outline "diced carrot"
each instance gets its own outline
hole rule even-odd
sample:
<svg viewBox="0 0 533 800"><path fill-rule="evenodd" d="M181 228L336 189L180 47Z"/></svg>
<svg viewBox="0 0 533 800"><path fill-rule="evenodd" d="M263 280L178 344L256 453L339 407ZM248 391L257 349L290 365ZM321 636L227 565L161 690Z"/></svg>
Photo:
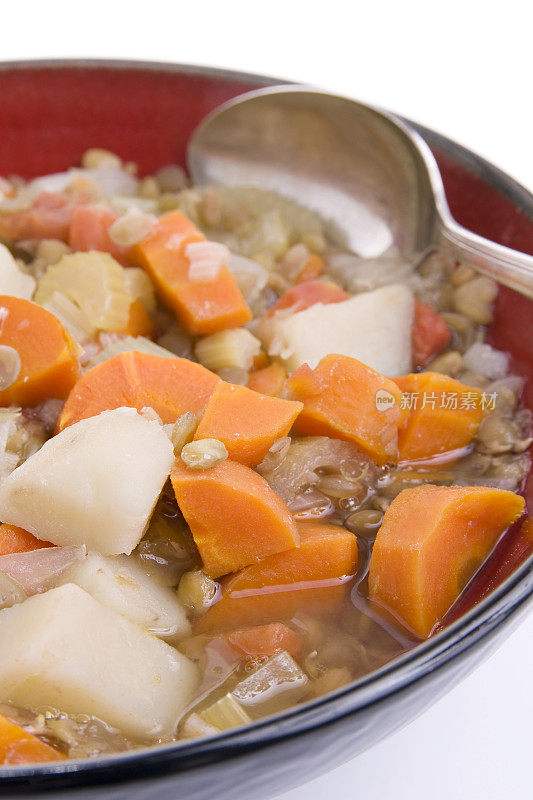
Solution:
<svg viewBox="0 0 533 800"><path fill-rule="evenodd" d="M344 603L351 578L356 572L358 558L356 537L344 529L330 524L312 523L299 523L300 547L267 557L260 562L222 579L220 600L210 607L205 615L200 618L196 628L200 632L211 632L232 629L237 625L260 624L270 620L288 620L299 611L304 610L320 614L328 614L337 610Z"/></svg>
<svg viewBox="0 0 533 800"><path fill-rule="evenodd" d="M0 714L0 765L15 765L35 763L41 763L64 760L65 756L55 749Z"/></svg>
<svg viewBox="0 0 533 800"><path fill-rule="evenodd" d="M317 303L321 303L326 304L340 302L350 299L351 296L343 290L336 284L330 281L316 281L306 281L298 284L283 294L270 308L263 317L264 320L272 317L275 312L282 310L289 309L294 313L301 311Z"/></svg>
<svg viewBox="0 0 533 800"><path fill-rule="evenodd" d="M40 193L29 208L0 215L0 235L10 239L44 239L48 238L68 241L69 228L73 214L78 202L76 196L59 193Z"/></svg>
<svg viewBox="0 0 533 800"><path fill-rule="evenodd" d="M447 345L451 337L451 332L442 316L428 304L416 300L412 334L412 345L413 359L415 366L422 367L441 350Z"/></svg>
<svg viewBox="0 0 533 800"><path fill-rule="evenodd" d="M302 639L298 633L283 623L278 622L235 630L230 632L224 637L232 647L245 657L258 656L270 656L279 651L285 651L294 657L298 657L302 647Z"/></svg>
<svg viewBox="0 0 533 800"><path fill-rule="evenodd" d="M34 406L48 398L65 398L76 381L80 371L78 359L79 348L68 332L53 314L33 302L11 296L0 296L0 344L15 349L19 354L21 365L19 373L10 386L0 392L0 406L14 404L22 406Z"/></svg>
<svg viewBox="0 0 533 800"><path fill-rule="evenodd" d="M127 326L124 332L128 335L133 337L142 336L152 338L155 333L155 326L145 307L139 299L135 299L131 304L129 314L129 318Z"/></svg>
<svg viewBox="0 0 533 800"><path fill-rule="evenodd" d="M184 358L168 358L140 352L124 352L88 370L75 385L68 397L59 420L60 430L82 419L97 415L103 411L125 406L133 407L140 411L145 407L151 407L158 413L164 423L175 422L179 416L189 411L200 414L219 380L218 376L196 363Z"/></svg>
<svg viewBox="0 0 533 800"><path fill-rule="evenodd" d="M503 532L523 513L524 499L510 491L483 487L435 486L427 484L402 491L392 502L386 512L376 538L370 563L369 578L370 597L420 638L426 638L458 598L461 592L490 553Z"/></svg>
<svg viewBox="0 0 533 800"><path fill-rule="evenodd" d="M270 362L268 355L263 351L262 351L253 358L252 370L260 370L268 366Z"/></svg>
<svg viewBox="0 0 533 800"><path fill-rule="evenodd" d="M297 547L299 543L298 529L286 505L259 474L243 465L228 459L209 469L187 469L179 457L170 475L177 502L183 515L190 527L206 571L213 577L227 574L259 561L269 555Z"/></svg>
<svg viewBox="0 0 533 800"><path fill-rule="evenodd" d="M120 247L113 242L109 234L110 227L119 215L110 209L101 206L81 205L75 208L69 228L68 241L73 251L100 251L109 253L122 264L127 265L132 263L131 248Z"/></svg>
<svg viewBox="0 0 533 800"><path fill-rule="evenodd" d="M401 393L394 382L353 358L347 356L331 354L323 358L313 371L305 364L288 377L287 386L292 396L304 403L304 408L295 422L295 431L305 435L322 435L354 442L380 465L398 460L398 429L407 414L401 407Z"/></svg>
<svg viewBox="0 0 533 800"><path fill-rule="evenodd" d="M230 458L248 466L255 466L261 462L272 445L276 440L287 435L303 406L301 403L263 395L248 388L220 381L208 401L194 437L195 440L213 438L222 441L226 447Z"/></svg>
<svg viewBox="0 0 533 800"><path fill-rule="evenodd" d="M227 328L241 326L250 321L252 315L233 276L224 265L214 279L203 281L190 281L189 276L190 261L185 252L188 244L206 241L199 230L179 211L174 211L160 217L153 230L134 248L137 259L149 274L162 301L172 309L188 332L197 335L208 335Z"/></svg>
<svg viewBox="0 0 533 800"><path fill-rule="evenodd" d="M268 366L251 373L248 382L248 388L266 395L276 397L280 395L284 387L287 375L283 366L277 363L274 363Z"/></svg>
<svg viewBox="0 0 533 800"><path fill-rule="evenodd" d="M28 552L46 547L54 546L51 543L38 539L29 532L22 528L4 523L0 525L0 556L23 552Z"/></svg>
<svg viewBox="0 0 533 800"><path fill-rule="evenodd" d="M481 389L468 386L445 375L431 372L422 372L392 379L403 393L403 405L409 409L408 415L399 432L399 451L401 460L409 460L418 459L462 448L469 444L475 436L484 413Z"/></svg>
<svg viewBox="0 0 533 800"><path fill-rule="evenodd" d="M305 264L296 277L295 282L311 281L321 276L324 270L324 261L320 255L311 252Z"/></svg>

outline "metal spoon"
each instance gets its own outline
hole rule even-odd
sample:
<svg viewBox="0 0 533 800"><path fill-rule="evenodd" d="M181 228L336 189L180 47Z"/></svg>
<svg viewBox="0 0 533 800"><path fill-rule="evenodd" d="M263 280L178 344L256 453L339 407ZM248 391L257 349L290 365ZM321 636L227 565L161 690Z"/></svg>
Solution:
<svg viewBox="0 0 533 800"><path fill-rule="evenodd" d="M341 246L364 258L378 258L395 246L405 258L416 262L436 247L447 248L458 258L474 265L480 272L533 299L533 257L494 243L465 229L452 218L448 207L438 166L428 146L418 133L396 116L350 99L308 87L281 86L247 93L220 106L201 123L192 136L188 150L188 162L193 179L199 184L243 185L273 190L318 212L327 223L329 235Z"/></svg>

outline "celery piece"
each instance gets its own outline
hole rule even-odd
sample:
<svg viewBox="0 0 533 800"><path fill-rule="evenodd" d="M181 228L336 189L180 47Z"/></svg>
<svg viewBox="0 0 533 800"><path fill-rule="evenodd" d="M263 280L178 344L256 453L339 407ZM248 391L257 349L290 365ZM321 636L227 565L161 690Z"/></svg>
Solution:
<svg viewBox="0 0 533 800"><path fill-rule="evenodd" d="M90 322L86 314L73 302L61 292L54 291L50 298L47 302L43 303L43 307L54 315L68 331L71 335L80 345L84 345L95 337L97 330L95 326Z"/></svg>
<svg viewBox="0 0 533 800"><path fill-rule="evenodd" d="M235 328L221 331L201 339L196 343L195 350L196 357L201 364L210 370L217 371L229 367L235 367L249 370L253 363L253 359L261 352L261 343L251 332L244 328Z"/></svg>
<svg viewBox="0 0 533 800"><path fill-rule="evenodd" d="M90 368L111 358L121 353L134 351L149 354L171 358L177 357L173 353L158 345L146 338L141 336L135 337L125 336L110 344L97 354L88 362L87 367Z"/></svg>
<svg viewBox="0 0 533 800"><path fill-rule="evenodd" d="M180 737L185 739L202 737L216 734L220 732L219 729L207 723L196 713L191 713L186 719L182 725L180 731Z"/></svg>
<svg viewBox="0 0 533 800"><path fill-rule="evenodd" d="M72 253L65 255L56 263L49 266L37 285L35 301L42 305L49 302L55 292L61 293L78 306L95 328L108 331L122 331L127 327L131 302L131 296L127 290L124 268L109 254L97 251Z"/></svg>
<svg viewBox="0 0 533 800"><path fill-rule="evenodd" d="M283 651L272 657L262 666L246 678L236 685L232 693L233 698L253 716L261 716L280 711L299 701L307 691L309 681L307 676L287 652Z"/></svg>
<svg viewBox="0 0 533 800"><path fill-rule="evenodd" d="M197 712L198 716L206 723L216 728L221 731L237 727L249 723L252 719L232 695L233 694L229 693L216 702L202 711Z"/></svg>

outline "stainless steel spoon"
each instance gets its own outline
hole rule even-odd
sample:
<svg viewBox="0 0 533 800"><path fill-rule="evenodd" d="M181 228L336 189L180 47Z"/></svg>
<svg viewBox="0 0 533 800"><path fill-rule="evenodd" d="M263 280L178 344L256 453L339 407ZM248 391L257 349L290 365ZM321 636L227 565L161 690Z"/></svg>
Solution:
<svg viewBox="0 0 533 800"><path fill-rule="evenodd" d="M453 219L448 207L438 166L428 146L418 133L396 116L350 99L307 87L290 85L258 90L240 96L219 107L202 122L193 134L188 151L189 168L195 182L202 184L242 185L274 190L318 212L328 222L328 232L338 244L364 258L379 258L396 245L406 259L416 262L435 247L448 248L457 257L474 265L478 271L533 299L533 257L494 243L465 229Z"/></svg>

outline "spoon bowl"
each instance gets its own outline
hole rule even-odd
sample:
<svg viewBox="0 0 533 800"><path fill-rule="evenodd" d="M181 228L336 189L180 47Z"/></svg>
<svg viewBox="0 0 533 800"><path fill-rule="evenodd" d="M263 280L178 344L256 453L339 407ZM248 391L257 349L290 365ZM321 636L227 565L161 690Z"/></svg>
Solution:
<svg viewBox="0 0 533 800"><path fill-rule="evenodd" d="M428 146L419 134L399 117L353 100L308 87L290 85L252 91L225 103L209 115L194 132L188 147L188 165L195 183L250 186L274 191L295 200L319 213L326 223L329 236L337 244L363 258L378 259L396 250L415 264L436 247L448 249L455 257L472 264L479 272L533 298L533 257L494 243L463 228L451 217L438 166Z"/></svg>

